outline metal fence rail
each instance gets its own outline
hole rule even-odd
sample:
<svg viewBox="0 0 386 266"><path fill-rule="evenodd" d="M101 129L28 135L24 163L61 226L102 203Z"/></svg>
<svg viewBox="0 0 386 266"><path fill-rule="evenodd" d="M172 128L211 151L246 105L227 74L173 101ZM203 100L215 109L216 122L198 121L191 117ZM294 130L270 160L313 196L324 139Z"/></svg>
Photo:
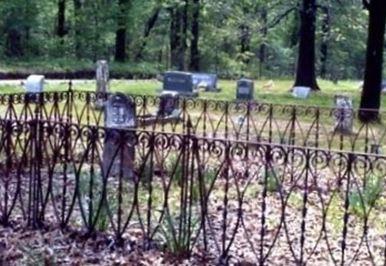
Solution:
<svg viewBox="0 0 386 266"><path fill-rule="evenodd" d="M155 123L139 123L139 129L185 134L188 120L191 124L191 131L197 136L202 137L261 142L270 142L283 144L369 153L379 153L386 148L385 144L386 128L383 124L362 124L356 118L358 110L346 110L305 106L294 106L249 102L232 102L182 98L177 100L181 111L180 120L162 124L163 118L155 115L160 103L160 97L150 96L127 95L136 106L136 113L139 120L144 117L154 116ZM104 126L104 113L100 110L95 108L96 103L106 100L107 95L84 91L70 91L58 92L47 92L31 98L23 94L0 95L0 118L23 121L35 118L86 125ZM353 117L353 132L341 132L336 128L342 118ZM386 117L385 113L381 112L380 117L382 121Z"/></svg>
<svg viewBox="0 0 386 266"><path fill-rule="evenodd" d="M107 129L96 125L71 123L58 113L59 121L48 119L43 109L28 109L32 116L27 119L0 119L0 222L6 227L13 221L24 222L26 226L38 228L48 224L56 224L64 228L77 228L90 236L97 232L103 232L114 237L116 245L122 245L130 235L145 248L163 246L176 254L187 255L203 252L211 259L224 264L239 261L253 261L263 265L283 261L299 265L320 263L346 265L368 263L385 264L385 195L386 158L380 155L275 143L271 140L259 142L221 138L211 138L197 134L194 123L188 122L182 134L142 129L126 130Z"/></svg>

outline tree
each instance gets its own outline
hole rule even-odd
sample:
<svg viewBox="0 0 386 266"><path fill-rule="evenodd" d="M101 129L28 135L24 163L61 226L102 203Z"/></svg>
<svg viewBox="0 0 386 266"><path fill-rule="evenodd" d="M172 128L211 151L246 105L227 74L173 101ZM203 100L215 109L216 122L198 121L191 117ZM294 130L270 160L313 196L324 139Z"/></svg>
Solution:
<svg viewBox="0 0 386 266"><path fill-rule="evenodd" d="M191 33L192 33L191 45L190 58L190 70L195 71L199 71L200 69L200 56L198 44L199 43L200 29L199 21L200 13L200 0L193 0L192 15Z"/></svg>
<svg viewBox="0 0 386 266"><path fill-rule="evenodd" d="M187 2L186 0L182 2L183 3L178 2L168 8L171 20L170 21L170 47L171 55L170 53L171 67L181 71L185 69L185 56L186 44L187 20Z"/></svg>
<svg viewBox="0 0 386 266"><path fill-rule="evenodd" d="M380 104L381 91L383 58L384 38L386 19L386 6L384 0L363 0L364 7L368 10L369 14L368 34L365 71L364 78L364 82L360 105L360 109L372 109L371 111L367 110L359 110L359 119L363 122L372 122L378 120Z"/></svg>
<svg viewBox="0 0 386 266"><path fill-rule="evenodd" d="M74 22L75 31L74 29L75 48L75 55L77 58L81 58L82 54L81 35L82 13L81 15L82 4L81 0L73 0L74 8L74 17L75 23Z"/></svg>
<svg viewBox="0 0 386 266"><path fill-rule="evenodd" d="M66 4L66 0L58 0L58 7L57 26L57 33L58 37L63 38L66 34L67 33L65 25L65 18Z"/></svg>
<svg viewBox="0 0 386 266"><path fill-rule="evenodd" d="M125 61L127 56L126 53L126 42L127 20L127 15L129 11L129 6L130 0L119 0L118 5L118 13L117 26L115 44L115 60L119 62L123 62Z"/></svg>
<svg viewBox="0 0 386 266"><path fill-rule="evenodd" d="M299 41L299 49L295 82L294 86L300 86L309 87L313 90L319 90L319 88L316 80L315 65L315 43L316 15L317 11L316 0L303 0L302 7L300 10L300 16L301 20L300 24Z"/></svg>
<svg viewBox="0 0 386 266"><path fill-rule="evenodd" d="M327 75L327 62L329 54L328 51L329 46L328 46L331 33L331 24L330 11L330 7L328 6L323 6L321 7L323 15L322 20L322 39L320 49L320 55L321 53L320 62L321 60L320 74L321 78L326 79Z"/></svg>

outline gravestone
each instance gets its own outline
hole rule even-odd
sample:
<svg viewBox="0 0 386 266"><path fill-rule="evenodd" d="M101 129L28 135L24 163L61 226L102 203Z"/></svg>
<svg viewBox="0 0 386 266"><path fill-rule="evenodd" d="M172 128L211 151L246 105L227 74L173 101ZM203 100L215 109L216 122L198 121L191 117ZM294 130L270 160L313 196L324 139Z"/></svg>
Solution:
<svg viewBox="0 0 386 266"><path fill-rule="evenodd" d="M191 73L174 71L169 71L164 74L163 85L163 91L167 91L178 92L180 95L185 96L198 96L198 92L193 82L193 76Z"/></svg>
<svg viewBox="0 0 386 266"><path fill-rule="evenodd" d="M44 88L44 78L46 78L42 75L31 75L29 76L28 76L25 83L26 95L26 101L37 101L38 97L38 94L43 92Z"/></svg>
<svg viewBox="0 0 386 266"><path fill-rule="evenodd" d="M336 95L335 98L335 108L336 108L334 112L335 120L335 132L338 132L344 134L351 134L353 129L353 121L354 117L353 110L353 106L351 98L347 96L340 95Z"/></svg>
<svg viewBox="0 0 386 266"><path fill-rule="evenodd" d="M165 91L161 93L160 98L159 108L157 114L157 116L163 117L170 116L175 117L179 117L181 113L181 111L179 108L179 95L177 92L169 91Z"/></svg>
<svg viewBox="0 0 386 266"><path fill-rule="evenodd" d="M135 137L135 132L124 131L128 129L135 129L137 124L135 104L125 95L121 93L117 93L109 96L108 100L105 105L104 111L105 115L105 127L106 133L103 154L103 168L106 175L110 166L111 168L109 175L118 176L122 169L123 177L132 179L134 175L133 169L135 156L135 148L133 145Z"/></svg>
<svg viewBox="0 0 386 266"><path fill-rule="evenodd" d="M309 87L299 86L297 86L293 88L292 94L294 98L305 99L307 99L308 98L311 91L311 88Z"/></svg>
<svg viewBox="0 0 386 266"><path fill-rule="evenodd" d="M382 146L378 144L371 144L370 149L370 153L380 155L383 153L382 150Z"/></svg>
<svg viewBox="0 0 386 266"><path fill-rule="evenodd" d="M98 110L103 108L104 100L109 90L109 69L108 62L105 60L98 60L96 66L97 64L96 71L96 92L98 96L95 106Z"/></svg>
<svg viewBox="0 0 386 266"><path fill-rule="evenodd" d="M237 83L236 99L239 100L253 100L254 98L254 84L253 80L243 78L243 79L238 80Z"/></svg>
<svg viewBox="0 0 386 266"><path fill-rule="evenodd" d="M204 91L213 92L218 92L219 90L217 87L217 82L218 80L217 75L213 74L199 73L193 73L193 84L198 88L203 88L206 90Z"/></svg>
<svg viewBox="0 0 386 266"><path fill-rule="evenodd" d="M105 60L99 60L98 62L97 60L96 77L96 92L99 93L107 93L109 90L109 69L108 62Z"/></svg>

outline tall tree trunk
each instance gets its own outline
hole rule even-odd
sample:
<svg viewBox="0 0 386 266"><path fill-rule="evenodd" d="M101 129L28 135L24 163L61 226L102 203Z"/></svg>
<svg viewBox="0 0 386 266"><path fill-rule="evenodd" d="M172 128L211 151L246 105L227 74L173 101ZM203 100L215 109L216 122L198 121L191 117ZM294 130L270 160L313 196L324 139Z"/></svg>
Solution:
<svg viewBox="0 0 386 266"><path fill-rule="evenodd" d="M74 36L75 42L75 54L76 58L80 58L82 57L82 53L81 34L81 22L82 18L81 14L82 4L81 0L73 0L74 6L74 17L75 21L74 25L75 29L74 34L76 35Z"/></svg>
<svg viewBox="0 0 386 266"><path fill-rule="evenodd" d="M240 32L241 36L240 41L240 52L242 56L242 60L244 64L248 64L250 60L249 59L249 55L245 54L249 52L250 52L250 42L251 36L250 27L247 25L244 24L240 26Z"/></svg>
<svg viewBox="0 0 386 266"><path fill-rule="evenodd" d="M115 60L119 62L123 62L125 61L127 56L126 53L126 42L127 20L127 15L129 8L129 1L131 0L119 0L119 11L117 25L118 27L116 32L115 49Z"/></svg>
<svg viewBox="0 0 386 266"><path fill-rule="evenodd" d="M378 120L380 104L381 91L383 58L384 38L386 19L386 6L383 0L371 0L367 5L369 13L368 39L367 43L366 64L364 78L364 84L362 92L360 107L362 109L374 109L371 111L359 110L359 119L363 122L372 122Z"/></svg>
<svg viewBox="0 0 386 266"><path fill-rule="evenodd" d="M327 69L328 53L330 34L331 29L330 22L330 11L329 7L323 7L322 10L323 10L322 29L322 41L320 49L321 56L320 61L321 59L321 67L320 72L321 78L326 79L327 75Z"/></svg>
<svg viewBox="0 0 386 266"><path fill-rule="evenodd" d="M10 57L19 57L23 56L24 53L22 43L22 35L20 31L16 28L12 28L7 30L6 39L6 47L5 54Z"/></svg>
<svg viewBox="0 0 386 266"><path fill-rule="evenodd" d="M199 26L200 8L200 0L193 0L193 8L191 30L192 36L190 54L190 70L195 71L200 71L200 56L198 44L199 42L200 30Z"/></svg>
<svg viewBox="0 0 386 266"><path fill-rule="evenodd" d="M67 0L58 0L58 7L57 26L57 33L58 37L62 38L66 35L65 22L66 1Z"/></svg>
<svg viewBox="0 0 386 266"><path fill-rule="evenodd" d="M298 61L297 65L296 78L294 86L302 86L309 87L313 90L319 90L316 79L315 66L315 34L316 12L316 0L303 0L303 4L300 13L301 21L300 30L300 34Z"/></svg>
<svg viewBox="0 0 386 266"><path fill-rule="evenodd" d="M169 10L171 16L170 31L170 43L171 63L171 67L175 69L180 71L184 70L185 66L184 57L185 59L185 46L183 42L185 42L184 36L185 28L188 25L183 22L188 18L184 16L185 10L180 7L174 7Z"/></svg>
<svg viewBox="0 0 386 266"><path fill-rule="evenodd" d="M143 57L143 51L146 46L147 42L147 38L148 38L158 19L160 11L161 11L161 7L157 7L153 14L152 15L146 23L144 31L144 35L139 49L135 57L135 60L138 61L142 59Z"/></svg>
<svg viewBox="0 0 386 266"><path fill-rule="evenodd" d="M262 38L262 43L260 44L259 53L259 73L260 79L263 75L263 70L265 65L266 57L266 39L268 31L267 26L268 23L267 18L267 11L265 7L264 6L261 10L261 16L262 24L263 28L261 32Z"/></svg>

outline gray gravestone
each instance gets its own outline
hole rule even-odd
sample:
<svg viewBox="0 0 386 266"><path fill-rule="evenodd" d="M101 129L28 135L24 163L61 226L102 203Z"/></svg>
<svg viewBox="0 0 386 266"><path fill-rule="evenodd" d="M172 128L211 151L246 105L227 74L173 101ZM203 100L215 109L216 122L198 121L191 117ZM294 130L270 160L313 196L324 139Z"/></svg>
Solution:
<svg viewBox="0 0 386 266"><path fill-rule="evenodd" d="M383 80L382 83L382 92L386 93L386 80Z"/></svg>
<svg viewBox="0 0 386 266"><path fill-rule="evenodd" d="M347 96L340 95L336 95L335 98L335 106L336 108L334 113L335 119L335 131L344 134L351 134L353 129L353 117L354 119L353 110L353 106L351 98Z"/></svg>
<svg viewBox="0 0 386 266"><path fill-rule="evenodd" d="M193 73L193 82L196 88L204 88L206 91L211 92L218 92L219 90L217 87L217 82L218 80L217 75L213 74L199 73Z"/></svg>
<svg viewBox="0 0 386 266"><path fill-rule="evenodd" d="M294 86L292 93L293 97L301 99L306 99L308 98L311 91L311 89L310 87L296 86L295 88Z"/></svg>
<svg viewBox="0 0 386 266"><path fill-rule="evenodd" d="M381 155L383 152L382 153L382 149L381 145L377 144L371 144L370 151L373 154Z"/></svg>
<svg viewBox="0 0 386 266"><path fill-rule="evenodd" d="M177 92L181 95L188 96L197 96L198 94L197 89L194 84L193 81L193 76L191 73L174 71L169 71L164 74L163 83L163 90L166 91L172 91Z"/></svg>
<svg viewBox="0 0 386 266"><path fill-rule="evenodd" d="M161 93L160 97L160 101L159 108L157 114L157 116L164 117L168 116L179 117L181 111L179 108L179 94L176 92L169 91L165 91Z"/></svg>
<svg viewBox="0 0 386 266"><path fill-rule="evenodd" d="M115 93L117 94L110 95L104 109L105 115L105 120L106 134L103 155L103 167L106 175L109 168L111 167L109 174L115 176L119 175L121 170L125 178L133 178L134 174L133 170L135 155L135 148L133 145L136 132L124 131L126 129L134 129L137 123L135 105L127 96L121 93Z"/></svg>
<svg viewBox="0 0 386 266"><path fill-rule="evenodd" d="M253 80L243 78L243 79L238 80L237 83L236 99L239 100L253 100L254 98L254 84Z"/></svg>
<svg viewBox="0 0 386 266"><path fill-rule="evenodd" d="M31 75L29 76L28 76L25 83L26 95L26 101L33 101L31 102L37 101L38 97L38 94L43 92L44 88L44 78L46 78L42 75Z"/></svg>
<svg viewBox="0 0 386 266"><path fill-rule="evenodd" d="M105 60L99 60L98 62L97 60L96 77L96 87L97 85L96 92L99 93L107 93L109 90L109 69L108 62Z"/></svg>

